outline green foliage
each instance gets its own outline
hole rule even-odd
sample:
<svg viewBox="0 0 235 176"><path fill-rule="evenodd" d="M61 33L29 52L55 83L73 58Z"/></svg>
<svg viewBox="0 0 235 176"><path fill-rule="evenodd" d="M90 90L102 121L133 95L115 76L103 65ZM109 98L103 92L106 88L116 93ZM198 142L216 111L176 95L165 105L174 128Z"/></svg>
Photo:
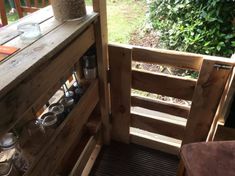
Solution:
<svg viewBox="0 0 235 176"><path fill-rule="evenodd" d="M225 0L150 0L150 19L152 23L153 28L157 30L161 33L161 45L166 48L171 49L205 54L225 56L230 57L235 51L235 2L232 0L227 1Z"/></svg>

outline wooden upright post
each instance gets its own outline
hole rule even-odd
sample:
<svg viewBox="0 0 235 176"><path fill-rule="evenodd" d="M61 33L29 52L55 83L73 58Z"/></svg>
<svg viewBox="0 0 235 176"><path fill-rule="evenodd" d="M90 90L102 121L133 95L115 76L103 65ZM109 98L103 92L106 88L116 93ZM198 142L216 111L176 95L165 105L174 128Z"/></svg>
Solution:
<svg viewBox="0 0 235 176"><path fill-rule="evenodd" d="M226 83L232 71L233 66L232 64L228 65L222 64L212 60L208 59L204 59L195 90L192 102L191 108L186 127L186 134L183 140L182 144L185 144L195 142L206 141L208 134L215 116L217 108L221 99Z"/></svg>
<svg viewBox="0 0 235 176"><path fill-rule="evenodd" d="M114 45L109 45L110 73L110 79L111 99L112 121L112 139L122 142L126 143L130 143L130 121L131 92L131 69L132 51L131 47L120 46Z"/></svg>
<svg viewBox="0 0 235 176"><path fill-rule="evenodd" d="M106 0L93 0L93 11L99 13L99 18L97 22L95 23L96 39L97 58L98 68L99 81L100 93L100 104L103 127L103 128L104 134L103 132L104 142L105 144L109 144L110 140L110 133L109 112L109 106L110 102L109 97L109 92L107 76L108 66L108 40L107 17L106 4Z"/></svg>
<svg viewBox="0 0 235 176"><path fill-rule="evenodd" d="M5 7L4 2L4 0L0 0L0 14L2 25L4 26L8 24L8 20L7 19Z"/></svg>

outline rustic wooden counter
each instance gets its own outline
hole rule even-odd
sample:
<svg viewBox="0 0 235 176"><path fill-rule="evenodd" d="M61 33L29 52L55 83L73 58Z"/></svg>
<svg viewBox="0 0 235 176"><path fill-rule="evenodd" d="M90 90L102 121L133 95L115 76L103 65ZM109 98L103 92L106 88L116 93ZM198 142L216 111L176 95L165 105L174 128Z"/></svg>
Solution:
<svg viewBox="0 0 235 176"><path fill-rule="evenodd" d="M91 12L82 20L62 22L57 21L53 16L51 7L47 7L12 24L0 29L0 45L13 46L21 49L15 54L10 56L7 60L0 64L0 101L1 99L0 107L1 111L0 118L0 131L5 131L12 127L22 116L27 114L27 109L29 112L32 105L41 106L42 101L48 98L48 89L54 89L49 92L54 92L59 85L55 86L61 81L59 80L65 78L71 68L91 45L95 42L93 22L97 19L97 13ZM17 26L26 22L35 22L40 24L42 35L39 39L28 42L23 42L20 38Z"/></svg>
<svg viewBox="0 0 235 176"><path fill-rule="evenodd" d="M72 152L79 142L82 137L82 132L88 121L88 120L99 101L101 101L99 94L103 92L100 86L100 78L102 78L102 73L106 73L105 68L102 64L102 42L100 21L99 14L88 9L87 15L82 19L63 22L57 21L53 16L52 9L50 6L29 15L14 23L0 29L0 45L17 47L19 50L0 63L0 135L5 133L26 121L35 117L36 112L40 110L48 101L61 87L68 78L72 75L74 68L79 65L80 59L89 48L94 44L99 45L97 52L99 78L90 82L89 86L83 96L79 101L63 123L57 128L51 138L34 159L31 168L25 175L56 175L69 168L61 167ZM37 39L25 42L21 40L17 27L20 24L29 22L39 23L42 35ZM84 157L78 161L74 172L78 173L84 168L87 161L97 142L97 135L94 134L88 141ZM98 12L97 8L101 6L97 5L94 9ZM104 68L103 72L100 68ZM98 124L102 123L98 120Z"/></svg>

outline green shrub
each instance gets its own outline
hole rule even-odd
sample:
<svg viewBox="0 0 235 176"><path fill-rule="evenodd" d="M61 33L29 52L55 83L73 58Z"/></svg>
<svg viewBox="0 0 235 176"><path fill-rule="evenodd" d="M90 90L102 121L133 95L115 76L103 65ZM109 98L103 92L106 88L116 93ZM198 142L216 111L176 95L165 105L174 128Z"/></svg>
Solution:
<svg viewBox="0 0 235 176"><path fill-rule="evenodd" d="M150 12L150 20L154 29L160 31L161 46L165 48L183 51L205 54L225 56L230 57L235 51L235 1L231 0L150 0L149 8Z"/></svg>

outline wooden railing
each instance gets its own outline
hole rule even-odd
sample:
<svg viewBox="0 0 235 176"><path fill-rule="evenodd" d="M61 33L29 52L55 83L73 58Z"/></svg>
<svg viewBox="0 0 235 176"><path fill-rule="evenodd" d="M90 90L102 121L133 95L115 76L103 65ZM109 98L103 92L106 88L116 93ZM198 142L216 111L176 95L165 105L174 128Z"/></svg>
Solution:
<svg viewBox="0 0 235 176"><path fill-rule="evenodd" d="M233 69L234 61L224 58L209 56L180 52L166 50L145 48L126 45L117 45L111 44L109 47L110 71L111 102L112 116L112 135L113 139L128 143L131 142L172 153L177 154L181 145L193 142L206 141L210 130L214 122L218 106L221 100L226 84L229 79ZM147 63L157 64L174 67L182 69L188 69L198 71L199 75L198 79L193 79L136 69L132 67L132 61ZM176 98L188 101L192 101L191 106L177 104L147 97L136 94L131 94L131 88L138 90ZM148 109L160 112L160 113L149 113ZM169 115L161 117L161 112ZM141 107L141 109L136 111L134 107Z"/></svg>

